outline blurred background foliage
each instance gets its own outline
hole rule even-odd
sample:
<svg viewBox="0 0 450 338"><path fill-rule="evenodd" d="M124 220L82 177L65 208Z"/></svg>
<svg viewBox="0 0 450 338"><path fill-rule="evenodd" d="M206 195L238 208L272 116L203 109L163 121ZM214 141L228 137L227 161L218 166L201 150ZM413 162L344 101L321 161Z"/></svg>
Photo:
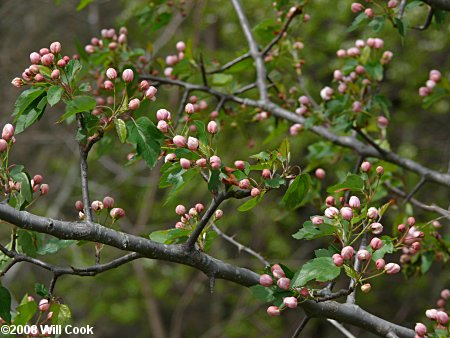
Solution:
<svg viewBox="0 0 450 338"><path fill-rule="evenodd" d="M254 298L249 290L221 280L217 281L212 294L207 276L190 268L160 261L140 260L93 278L61 277L54 292L72 309L74 324L94 324L96 337L291 337L303 314L300 309L287 311L277 318L267 318L264 304ZM209 70L248 50L230 2L225 0L169 1L124 0L120 1L105 0L83 1L87 7L77 11L80 1L71 0L49 1L43 0L29 1L5 0L0 2L0 50L0 124L9 122L15 99L19 93L9 82L29 64L28 53L60 40L66 53L76 53L76 43L82 47L103 28L128 26L130 46L144 48L152 57L152 64L162 64L165 55L175 52L175 42L185 40L197 61L201 53ZM427 80L429 70L438 69L448 77L450 25L447 20L424 31L408 30L404 38L387 22L378 34L369 27L362 27L352 32L346 31L355 16L350 10L351 1L312 0L306 9L312 19L306 25L299 20L290 27L288 35L304 44L300 57L305 60L302 71L306 87L317 100L320 89L331 82L333 70L340 65L335 50L352 46L357 38L382 37L386 48L394 52L394 57L386 72L381 91L392 103L388 136L392 149L431 168L447 170L450 150L448 100L443 100L427 109L423 108L417 90ZM159 167L151 171L142 163L125 167L126 156L132 149L126 145L115 147L112 153L90 157L91 199L101 199L107 195L114 197L118 205L125 208L128 217L120 225L124 231L145 236L156 230L172 228L177 219L174 208L180 203L190 207L199 202L209 204L209 194L206 187L193 180L173 199L166 203L167 190L158 189ZM50 185L50 195L40 199L33 209L35 213L65 220L77 219L74 202L81 197L74 126L55 124L64 109L61 105L48 110L43 119L18 137L12 161L25 165L30 174L40 173ZM291 236L308 217L319 212L317 205L306 205L288 214L279 204L283 191L271 191L260 206L245 214L237 211L241 201L229 201L223 206L224 216L218 224L224 232L260 253L272 263L281 262L295 270L305 261L313 257L314 250L328 244L319 241L296 241ZM410 327L423 318L425 308L433 307L439 291L448 283L448 266L434 264L430 274L407 279L400 275L375 280L370 294L359 297L360 305L375 314ZM277 147L288 134L288 124L271 118L260 123L251 123L251 108L228 105L234 112L223 117L227 122L218 140L219 152L226 163ZM274 36L276 14L271 1L245 0L243 4L260 43L264 44ZM34 294L34 282L49 284L50 274L22 263L7 274L3 282L19 298L26 292ZM333 184L355 165L356 157L349 152L340 150L339 155L330 155L308 167L310 171L321 165L328 172L322 187ZM268 64L269 73L284 91L295 85L298 91L287 99L296 99L301 93L291 58L281 54ZM259 261L218 238L209 253L226 261L261 272L263 267ZM94 244L70 248L48 257L51 262L76 266L94 264ZM291 138L292 162L305 168L309 165L308 146L321 146L317 137L307 132ZM158 99L147 111L151 118L160 106L176 112L181 94L178 89L166 87L158 91ZM448 189L428 183L416 196L420 200L447 208L449 201ZM323 319L314 319L304 332L305 337L334 337L339 333ZM228 72L244 84L253 81L254 71L249 62ZM388 231L409 213L407 207L393 207L384 223ZM408 13L407 19L413 24L421 24L426 18L426 7L419 7ZM396 172L406 191L412 189L419 179L415 174ZM437 216L417 210L413 213L422 223ZM117 256L117 250L104 248L102 260ZM215 99L205 97L209 103L208 113L216 107ZM10 228L1 226L0 237L7 238ZM367 333L352 329L356 336L371 337ZM449 233L448 222L444 221L444 233ZM199 82L200 76L189 79Z"/></svg>

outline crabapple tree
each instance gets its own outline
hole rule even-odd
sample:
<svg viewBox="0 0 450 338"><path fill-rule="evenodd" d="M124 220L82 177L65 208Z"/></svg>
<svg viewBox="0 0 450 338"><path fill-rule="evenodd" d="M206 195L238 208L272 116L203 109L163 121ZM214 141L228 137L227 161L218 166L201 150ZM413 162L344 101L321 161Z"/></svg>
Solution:
<svg viewBox="0 0 450 338"><path fill-rule="evenodd" d="M417 318L393 318L376 311L378 296L389 283L411 283L425 274L447 271L450 252L449 218L448 203L450 172L416 159L390 144L390 130L396 131L395 114L401 103L390 101L388 72L396 66L396 51L403 43L411 44L423 34L446 26L445 16L450 9L449 1L370 0L327 4L345 13L344 32L353 38L326 55L320 55L321 33L307 29L321 14L320 6L306 0L283 0L263 4L236 0L218 1L232 17L245 44L234 58L228 59L202 51L191 40L177 37L176 20L189 20L190 5L181 1L156 1L133 10L142 27L173 36L166 56L137 46L138 28L104 28L72 54L57 40L45 46L33 46L25 70L11 81L19 95L2 130L0 142L1 222L10 235L0 238L0 267L2 279L16 266L27 263L51 273L51 279L17 295L5 283L0 288L0 325L68 324L72 305L57 289L62 275L93 276L143 260L165 261L188 266L206 274L212 293L219 278L236 284L232 288L249 288L258 310L270 324L294 313L296 320L276 329L277 335L302 336L312 318L327 321L346 336L353 337L347 328L383 337L449 337L449 290L443 283L433 288L437 302L427 299ZM21 139L31 128L39 128L43 114L57 116L48 133L64 125L73 130L70 141L77 145L80 194L70 202L72 215L65 219L48 217L35 206L53 193L50 172L36 173L13 160L16 149L26 146ZM99 172L93 169L104 155L126 153L115 165L128 176L144 165L158 181L160 190L169 189L160 207L165 216L164 223L152 224L136 233L129 228L136 211L110 180L110 193L101 195L93 183ZM439 105L448 111L450 88L447 68L433 69L424 64L418 69L407 69L411 77L418 76L423 83L408 94L427 110ZM277 230L286 238L276 250L253 249L252 233L264 232L266 222L290 225ZM223 240L252 256L253 263L228 260L213 249ZM92 250L92 264L75 266L57 257L70 250ZM248 234L242 242L224 232L228 218L238 225L234 230ZM441 199L418 200L414 196L431 184ZM264 19L257 23L249 10L264 8ZM315 57L323 59L319 72L327 76L314 76ZM268 209L256 224L247 220L264 209ZM281 246L289 247L288 254L274 255ZM391 295L400 309L404 296ZM372 307L358 305L370 296ZM155 336L164 337L162 329L152 331ZM391 35L390 40L382 39L382 30ZM46 336L40 329L29 336ZM80 1L80 7L88 6L89 1Z"/></svg>

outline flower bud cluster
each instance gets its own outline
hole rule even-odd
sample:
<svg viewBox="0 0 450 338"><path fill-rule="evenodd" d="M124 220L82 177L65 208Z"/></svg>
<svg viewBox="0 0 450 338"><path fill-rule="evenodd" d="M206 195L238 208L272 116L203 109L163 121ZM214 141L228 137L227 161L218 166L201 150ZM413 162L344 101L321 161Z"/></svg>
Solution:
<svg viewBox="0 0 450 338"><path fill-rule="evenodd" d="M189 229L189 230L193 229L200 219L200 215L205 208L203 204L197 203L192 207L188 210L184 205L177 205L175 209L175 213L180 216L180 221L175 224L175 228L180 229ZM215 219L217 220L222 217L223 213L219 208L215 213Z"/></svg>
<svg viewBox="0 0 450 338"><path fill-rule="evenodd" d="M433 90L436 86L441 80L442 75L440 71L438 70L431 70L429 73L429 77L425 84L425 86L420 87L419 90L419 95L423 97L425 97L431 94Z"/></svg>

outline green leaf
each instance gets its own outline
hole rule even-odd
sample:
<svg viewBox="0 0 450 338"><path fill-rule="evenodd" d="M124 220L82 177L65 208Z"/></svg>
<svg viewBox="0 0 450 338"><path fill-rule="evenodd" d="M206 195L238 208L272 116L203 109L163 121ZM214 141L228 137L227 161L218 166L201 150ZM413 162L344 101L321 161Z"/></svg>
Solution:
<svg viewBox="0 0 450 338"><path fill-rule="evenodd" d="M88 5L94 1L95 0L80 0L80 1L76 9L77 11L81 11L83 9Z"/></svg>
<svg viewBox="0 0 450 338"><path fill-rule="evenodd" d="M372 19L368 26L372 28L374 32L380 32L384 27L384 25L386 17L384 16L376 16L376 17Z"/></svg>
<svg viewBox="0 0 450 338"><path fill-rule="evenodd" d="M27 296L28 295L25 295L21 303L16 309L17 313L14 319L14 325L26 325L33 317L37 311L38 307L37 303L33 300L34 301L28 301Z"/></svg>
<svg viewBox="0 0 450 338"><path fill-rule="evenodd" d="M36 257L36 247L34 239L33 233L30 232L26 230L20 229L22 230L18 230L17 234L18 238L17 237L18 244L21 249L21 253L22 252L31 257Z"/></svg>
<svg viewBox="0 0 450 338"><path fill-rule="evenodd" d="M74 240L63 240L56 238L51 238L42 246L37 250L37 254L40 255L53 254L78 242Z"/></svg>
<svg viewBox="0 0 450 338"><path fill-rule="evenodd" d="M153 241L164 244L169 237L168 230L159 230L151 233L150 232L149 238Z"/></svg>
<svg viewBox="0 0 450 338"><path fill-rule="evenodd" d="M47 289L43 284L37 283L35 285L35 292L39 295L44 298L48 298L49 297L49 293Z"/></svg>
<svg viewBox="0 0 450 338"><path fill-rule="evenodd" d="M290 152L290 144L288 139L286 137L281 144L278 150L279 152L284 158L288 159Z"/></svg>
<svg viewBox="0 0 450 338"><path fill-rule="evenodd" d="M348 175L343 183L340 183L330 187L327 190L328 193L332 193L346 191L348 190L353 191L362 191L362 190L364 186L364 182L362 178L358 175L354 174L348 174Z"/></svg>
<svg viewBox="0 0 450 338"><path fill-rule="evenodd" d="M17 115L15 119L16 125L15 133L18 134L22 132L36 121L40 119L46 107L47 101L46 93L44 92L29 104L21 113Z"/></svg>
<svg viewBox="0 0 450 338"><path fill-rule="evenodd" d="M52 305L49 310L54 312L54 316L52 318L52 324L65 325L71 320L71 312L69 308L66 304L62 304L54 303L55 307ZM55 310L57 311L52 311Z"/></svg>
<svg viewBox="0 0 450 338"><path fill-rule="evenodd" d="M117 134L118 134L120 142L123 143L125 143L127 135L127 130L125 122L121 119L118 118L114 120L115 125Z"/></svg>
<svg viewBox="0 0 450 338"><path fill-rule="evenodd" d="M338 277L340 273L340 268L335 265L331 257L321 257L319 258L315 258L303 265L301 269L297 272L292 281L292 287L300 287L306 285L310 281L315 280L319 282L323 282L330 281Z"/></svg>
<svg viewBox="0 0 450 338"><path fill-rule="evenodd" d="M261 285L256 285L251 287L250 288L250 289L254 296L258 299L267 302L272 302L277 298L274 296L274 292L272 288L265 287Z"/></svg>
<svg viewBox="0 0 450 338"><path fill-rule="evenodd" d="M261 194L256 197L254 197L247 201L238 208L238 211L244 212L248 211L252 209L261 202L265 193L265 191L262 191Z"/></svg>
<svg viewBox="0 0 450 338"><path fill-rule="evenodd" d="M274 178L270 179L265 179L264 182L265 187L276 189L285 184L285 179L282 178L277 174Z"/></svg>
<svg viewBox="0 0 450 338"><path fill-rule="evenodd" d="M400 35L403 37L405 36L405 28L404 24L402 20L398 18L394 18L394 21L397 27L397 29Z"/></svg>
<svg viewBox="0 0 450 338"><path fill-rule="evenodd" d="M327 249L325 249L321 248L323 249L318 249L314 251L315 255L317 258L324 257L331 257L337 252L331 248Z"/></svg>
<svg viewBox="0 0 450 338"><path fill-rule="evenodd" d="M372 260L375 262L378 259L383 258L386 253L390 253L394 252L394 244L392 239L388 236L383 236L380 238L382 241L382 247L374 252L372 256Z"/></svg>
<svg viewBox="0 0 450 338"><path fill-rule="evenodd" d="M335 231L335 227L332 226L324 223L317 227L313 225L314 224L310 221L306 221L303 225L303 229L302 227L298 232L291 236L297 239L303 239L310 240L318 238L332 235Z"/></svg>
<svg viewBox="0 0 450 338"><path fill-rule="evenodd" d="M214 193L217 192L218 189L220 184L220 174L219 170L212 170L210 176L208 183L208 190Z"/></svg>
<svg viewBox="0 0 450 338"><path fill-rule="evenodd" d="M358 281L360 279L360 275L352 268L346 265L344 265L344 270L347 276Z"/></svg>
<svg viewBox="0 0 450 338"><path fill-rule="evenodd" d="M421 255L421 264L420 269L421 267L421 273L424 274L431 268L434 258L434 252L430 251L428 251Z"/></svg>
<svg viewBox="0 0 450 338"><path fill-rule="evenodd" d="M197 136L200 142L206 145L209 143L209 137L206 131L205 124L203 121L197 120L194 123L195 127L196 125Z"/></svg>
<svg viewBox="0 0 450 338"><path fill-rule="evenodd" d="M12 114L14 116L16 116L22 114L29 105L40 96L45 93L45 89L36 87L37 88L32 88L25 91L21 93L21 94L17 99L15 103L15 108Z"/></svg>
<svg viewBox="0 0 450 338"><path fill-rule="evenodd" d="M175 242L179 243L184 241L188 239L190 232L191 234L191 230L185 229L180 229L174 228L176 229L161 230L152 232L149 236L150 239L156 242L164 244L171 244Z"/></svg>
<svg viewBox="0 0 450 338"><path fill-rule="evenodd" d="M55 85L48 89L47 96L48 104L49 102L50 106L53 106L59 102L61 98L63 93L64 93L64 89L62 87Z"/></svg>
<svg viewBox="0 0 450 338"><path fill-rule="evenodd" d="M12 322L11 321L11 312L10 314L11 306L11 296L9 290L2 286L0 286L0 317L1 317L8 323Z"/></svg>
<svg viewBox="0 0 450 338"><path fill-rule="evenodd" d="M80 70L81 70L82 66L79 60L75 59L71 59L66 66L66 73L68 77L69 82L73 80L73 79Z"/></svg>
<svg viewBox="0 0 450 338"><path fill-rule="evenodd" d="M365 67L366 70L371 77L377 81L381 81L383 78L383 67L380 61L374 61L366 64Z"/></svg>
<svg viewBox="0 0 450 338"><path fill-rule="evenodd" d="M368 18L366 14L364 13L360 13L353 21L350 27L348 27L347 32L351 32L359 28L364 22L368 20Z"/></svg>
<svg viewBox="0 0 450 338"><path fill-rule="evenodd" d="M20 190L20 195L23 202L31 202L33 198L32 197L32 190L30 182L28 175L24 172L20 172L10 176L12 177L14 181L19 182L21 187Z"/></svg>
<svg viewBox="0 0 450 338"><path fill-rule="evenodd" d="M65 112L58 122L60 122L78 113L80 113L86 111L90 111L95 108L96 104L96 103L95 99L89 96L78 96L71 100L66 103L66 108Z"/></svg>
<svg viewBox="0 0 450 338"><path fill-rule="evenodd" d="M223 86L232 82L233 78L233 76L228 74L214 74L212 78L212 84L216 86Z"/></svg>
<svg viewBox="0 0 450 338"><path fill-rule="evenodd" d="M310 176L306 173L296 177L287 190L282 200L285 204L288 209L294 209L300 206L309 189L311 181Z"/></svg>
<svg viewBox="0 0 450 338"><path fill-rule="evenodd" d="M146 162L150 168L153 168L156 164L161 149L160 144L164 137L162 133L156 127L150 119L146 117L141 117L136 120L132 120L128 127L129 138L132 142L136 144L137 154L141 156Z"/></svg>

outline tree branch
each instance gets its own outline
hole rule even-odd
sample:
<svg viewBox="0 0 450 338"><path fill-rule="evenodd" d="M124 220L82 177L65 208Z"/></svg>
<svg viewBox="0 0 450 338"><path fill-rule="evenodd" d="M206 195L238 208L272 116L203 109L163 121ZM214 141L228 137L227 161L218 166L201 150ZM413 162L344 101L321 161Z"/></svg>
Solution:
<svg viewBox="0 0 450 338"><path fill-rule="evenodd" d="M342 325L338 322L332 319L327 319L327 321L331 324L345 336L348 338L356 338L355 336Z"/></svg>
<svg viewBox="0 0 450 338"><path fill-rule="evenodd" d="M260 53L256 42L251 31L250 25L244 13L241 5L240 0L231 0L236 12L243 31L248 43L249 47L250 53L255 62L256 71L257 79L256 81L259 93L260 93L260 100L264 102L267 101L268 97L265 80L266 78L266 69L265 67L262 53Z"/></svg>
<svg viewBox="0 0 450 338"><path fill-rule="evenodd" d="M421 0L426 3L433 8L448 11L450 11L450 0Z"/></svg>

